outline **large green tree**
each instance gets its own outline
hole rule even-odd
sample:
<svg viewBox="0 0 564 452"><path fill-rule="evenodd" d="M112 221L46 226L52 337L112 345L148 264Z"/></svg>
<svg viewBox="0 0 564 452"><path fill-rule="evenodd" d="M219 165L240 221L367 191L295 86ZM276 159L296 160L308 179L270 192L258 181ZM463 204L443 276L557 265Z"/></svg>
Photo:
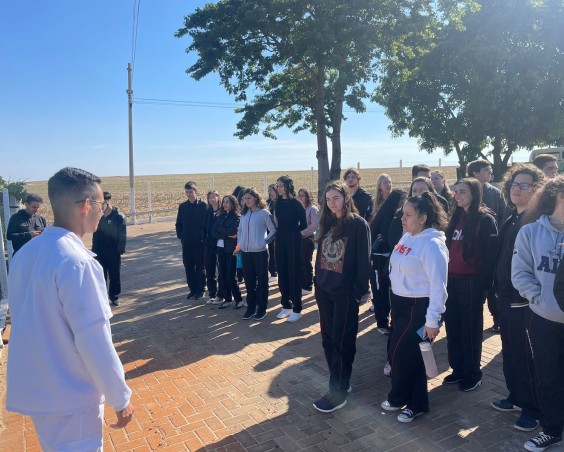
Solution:
<svg viewBox="0 0 564 452"><path fill-rule="evenodd" d="M408 131L410 136L418 138L421 149L430 152L439 149L447 153L456 151L462 169L469 161L478 157L492 158L495 180L499 180L506 169L512 153L519 148L531 148L535 146L562 143L564 136L564 33L564 2L560 0L514 0L510 2L498 0L480 0L478 9L463 18L462 27L449 24L440 34L418 42L418 52L409 55L398 51L389 52L382 66L384 76L375 97L385 108L393 123L391 130L396 136Z"/></svg>
<svg viewBox="0 0 564 452"><path fill-rule="evenodd" d="M320 193L328 179L339 178L341 169L341 127L344 119L343 110L345 105L357 112L365 111L364 100L368 98L367 84L377 81L376 63L384 49L403 33L410 33L411 20L428 22L439 11L432 4L441 3L440 11L451 13L444 5L459 5L454 1L428 2L408 0L224 0L216 3L211 3L185 17L184 27L176 32L177 37L191 36L192 40L186 51L199 54L196 63L187 69L187 73L197 80L211 73L218 73L222 84L244 106L237 110L243 116L237 125L236 137L242 138L259 133L274 139L276 130L286 126L296 132L308 130L317 136L317 155ZM329 157L328 138L332 144L331 161Z"/></svg>

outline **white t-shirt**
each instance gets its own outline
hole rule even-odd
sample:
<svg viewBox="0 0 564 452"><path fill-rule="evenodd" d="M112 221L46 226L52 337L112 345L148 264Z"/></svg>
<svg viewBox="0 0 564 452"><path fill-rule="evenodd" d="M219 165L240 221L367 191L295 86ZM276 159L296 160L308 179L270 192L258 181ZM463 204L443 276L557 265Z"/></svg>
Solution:
<svg viewBox="0 0 564 452"><path fill-rule="evenodd" d="M42 234L30 242L14 256L8 280L10 294L9 303L12 320L7 376L7 409L28 415L47 416L63 416L82 412L106 399L118 412L126 407L132 393L125 382L123 367L112 343L109 320L111 316L102 268L76 234L60 227L47 227Z"/></svg>

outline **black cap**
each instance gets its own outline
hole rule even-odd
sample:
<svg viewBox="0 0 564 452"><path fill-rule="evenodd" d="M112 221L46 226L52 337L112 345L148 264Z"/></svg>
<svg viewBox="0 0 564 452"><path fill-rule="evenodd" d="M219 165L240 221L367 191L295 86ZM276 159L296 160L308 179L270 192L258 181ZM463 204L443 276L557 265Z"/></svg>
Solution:
<svg viewBox="0 0 564 452"><path fill-rule="evenodd" d="M109 192L105 191L104 190L103 195L104 200L111 200L111 194Z"/></svg>

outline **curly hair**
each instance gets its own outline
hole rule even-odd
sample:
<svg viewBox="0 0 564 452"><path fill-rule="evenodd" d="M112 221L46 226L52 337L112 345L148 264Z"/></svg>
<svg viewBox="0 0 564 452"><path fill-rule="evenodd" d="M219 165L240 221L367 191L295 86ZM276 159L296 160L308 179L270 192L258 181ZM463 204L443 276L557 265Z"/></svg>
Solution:
<svg viewBox="0 0 564 452"><path fill-rule="evenodd" d="M516 163L504 175L501 184L502 192L509 207L514 207L514 204L512 203L510 194L511 190L511 185L515 179L516 176L520 174L526 174L531 176L533 181L533 189L535 193L544 181L544 173L533 164L521 163Z"/></svg>
<svg viewBox="0 0 564 452"><path fill-rule="evenodd" d="M287 175L283 175L283 176L278 177L277 182L282 182L284 186L286 194L288 198L295 198L296 194L292 178L291 177Z"/></svg>
<svg viewBox="0 0 564 452"><path fill-rule="evenodd" d="M528 208L523 219L523 224L533 223L535 221L543 215L549 215L553 213L556 207L556 201L559 194L564 194L564 175L560 175L546 182L543 187L536 192L529 203Z"/></svg>
<svg viewBox="0 0 564 452"><path fill-rule="evenodd" d="M236 197L232 195L225 195L222 199L218 215L219 216L227 214L229 212L226 212L223 206L223 200L228 199L230 203L232 208L230 212L231 213L235 213L233 214L239 215L240 207Z"/></svg>

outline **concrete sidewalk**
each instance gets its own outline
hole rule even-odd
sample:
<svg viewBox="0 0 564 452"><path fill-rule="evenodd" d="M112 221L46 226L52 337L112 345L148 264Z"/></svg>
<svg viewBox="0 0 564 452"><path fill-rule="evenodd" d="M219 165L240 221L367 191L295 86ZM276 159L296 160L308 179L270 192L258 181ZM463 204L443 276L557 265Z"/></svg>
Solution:
<svg viewBox="0 0 564 452"><path fill-rule="evenodd" d="M150 228L129 240L123 266L123 296L112 320L114 340L127 374L136 410L134 421L124 430L105 429L105 451L191 450L228 451L353 451L360 450L383 451L520 451L531 434L518 432L512 426L517 417L514 413L500 413L490 408L488 403L506 395L501 363L500 337L485 331L483 357L484 377L482 387L472 393L460 393L456 387L439 385L448 370L444 332L439 337L435 352L441 375L429 382L431 412L409 424L398 423L395 415L379 409L390 388L390 381L384 374L386 337L376 332L374 319L366 304L361 306L360 325L352 381L353 390L346 407L331 414L318 413L311 404L327 391L328 375L321 344L317 311L313 294L304 298L304 318L292 324L276 319L279 303L278 285L271 283L268 316L260 322L241 320L244 310L222 310L184 299L187 293L179 243L169 225L169 231L152 232ZM0 365L0 451L40 451L30 418L5 412L5 371L7 356L4 352ZM113 409L106 407L106 423L115 421ZM486 328L491 327L491 319L486 316Z"/></svg>

